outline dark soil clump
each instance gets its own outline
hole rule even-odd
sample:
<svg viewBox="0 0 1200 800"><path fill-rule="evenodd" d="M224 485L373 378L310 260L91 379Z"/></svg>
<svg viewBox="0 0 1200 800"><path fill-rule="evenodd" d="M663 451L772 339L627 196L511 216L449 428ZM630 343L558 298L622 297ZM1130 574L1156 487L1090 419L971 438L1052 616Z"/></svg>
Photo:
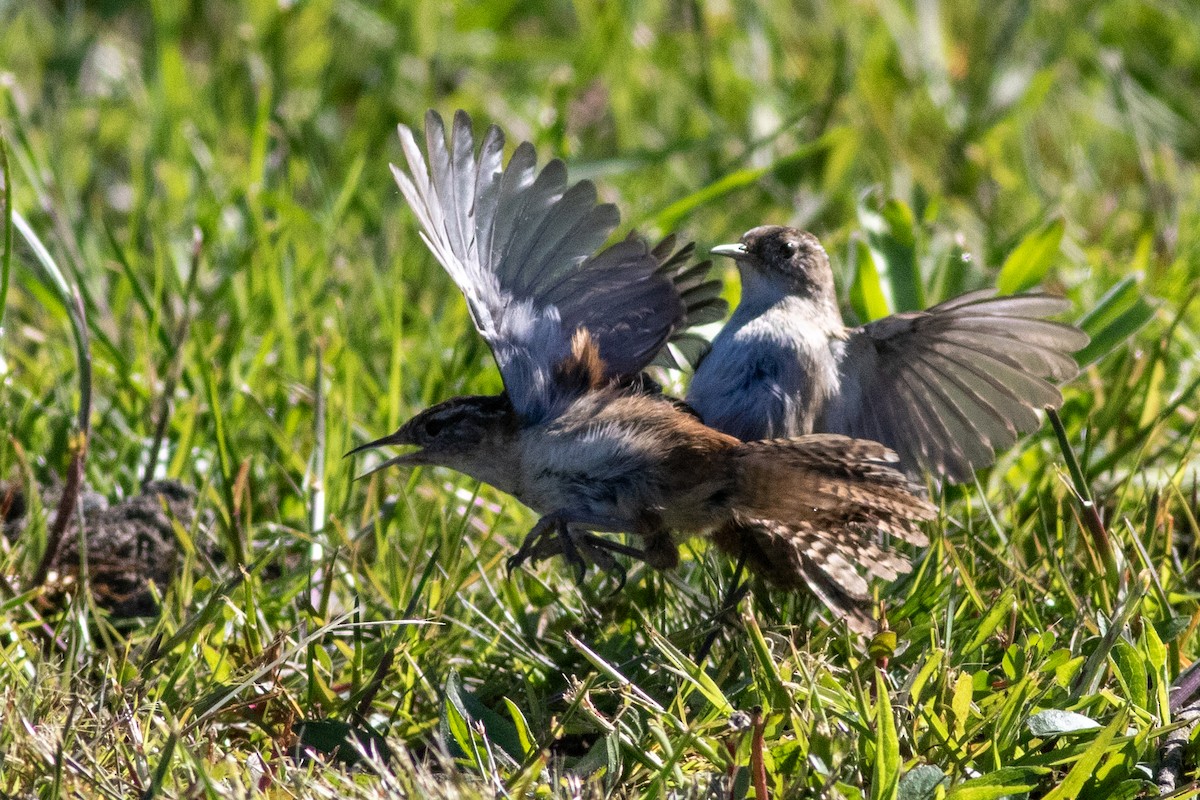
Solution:
<svg viewBox="0 0 1200 800"><path fill-rule="evenodd" d="M80 544L85 543L87 572L96 604L118 618L157 615L158 606L151 588L152 582L160 594L165 592L182 561L174 524L190 529L194 521L196 502L195 493L176 481L166 480L148 483L139 494L111 506L91 493L84 501L82 520L78 514L72 517L52 563L50 585L59 594L71 592L79 582L81 569ZM3 513L5 535L15 538L27 521L22 520L27 504L19 486L0 484L0 509Z"/></svg>

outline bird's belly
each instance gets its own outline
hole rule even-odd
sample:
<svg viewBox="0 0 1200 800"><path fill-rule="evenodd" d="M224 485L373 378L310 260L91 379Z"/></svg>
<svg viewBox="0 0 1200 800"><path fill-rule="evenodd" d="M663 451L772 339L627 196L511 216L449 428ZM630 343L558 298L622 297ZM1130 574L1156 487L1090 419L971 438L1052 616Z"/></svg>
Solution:
<svg viewBox="0 0 1200 800"><path fill-rule="evenodd" d="M668 493L668 501L662 505L661 520L662 527L669 530L689 534L697 534L712 528L727 517L727 504L724 498L728 482L723 475L711 474L690 482L686 487L676 487Z"/></svg>
<svg viewBox="0 0 1200 800"><path fill-rule="evenodd" d="M811 433L837 380L836 367L825 336L781 336L778 330L765 331L749 326L707 356L689 394L689 401L708 425L745 440L798 436Z"/></svg>
<svg viewBox="0 0 1200 800"><path fill-rule="evenodd" d="M552 453L542 452L527 460L527 478L519 498L527 505L542 514L565 511L578 518L610 522L629 532L639 533L650 524L661 502L661 494L654 485L652 464L637 452L614 446L612 442L594 441L585 446L577 444L566 452Z"/></svg>

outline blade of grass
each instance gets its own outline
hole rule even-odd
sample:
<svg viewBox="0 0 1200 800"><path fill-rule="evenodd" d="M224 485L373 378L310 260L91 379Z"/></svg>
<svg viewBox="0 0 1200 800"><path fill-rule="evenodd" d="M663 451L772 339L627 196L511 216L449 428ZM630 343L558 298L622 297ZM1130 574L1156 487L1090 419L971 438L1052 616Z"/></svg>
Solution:
<svg viewBox="0 0 1200 800"><path fill-rule="evenodd" d="M11 213L16 227L45 270L59 294L59 300L67 310L74 341L80 391L75 434L70 443L71 459L53 522L47 529L46 546L38 566L31 579L33 585L41 585L45 581L75 507L82 481L90 433L90 419L92 395L91 359L87 323L82 299L75 287L69 283L44 245L23 216L13 209Z"/></svg>
<svg viewBox="0 0 1200 800"><path fill-rule="evenodd" d="M2 129L0 129L0 175L3 179L4 189L3 199L4 205L3 241L4 249L3 255L0 259L0 338L4 330L3 322L7 301L7 296L11 271L11 259L13 247L13 225L12 184L8 156L7 140Z"/></svg>
<svg viewBox="0 0 1200 800"><path fill-rule="evenodd" d="M185 347L191 322L190 303L195 289L203 247L203 234L198 226L193 231L193 241L187 287L183 299L184 310L174 341L170 343L166 351L172 355L167 378L158 401L152 440L146 461L146 467L142 477L142 484L146 485L152 480L157 466L159 453L166 434L173 406L172 401L176 387L184 374L186 364ZM127 274L138 296L145 297L139 285L127 270ZM166 333L159 327L160 333Z"/></svg>
<svg viewBox="0 0 1200 800"><path fill-rule="evenodd" d="M876 699L875 710L875 749L869 798L872 800L893 800L897 797L900 763L899 743L886 680L882 671L877 666L874 671Z"/></svg>

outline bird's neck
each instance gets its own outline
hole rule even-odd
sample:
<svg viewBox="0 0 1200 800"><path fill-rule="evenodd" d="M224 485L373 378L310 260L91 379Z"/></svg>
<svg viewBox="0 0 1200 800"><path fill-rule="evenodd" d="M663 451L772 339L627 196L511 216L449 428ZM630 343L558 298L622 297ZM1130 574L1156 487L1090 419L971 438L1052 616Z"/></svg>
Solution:
<svg viewBox="0 0 1200 800"><path fill-rule="evenodd" d="M437 460L437 465L447 467L510 494L518 495L521 456L518 438L515 431L512 436L495 432L484 438L474 447L466 452L459 452Z"/></svg>
<svg viewBox="0 0 1200 800"><path fill-rule="evenodd" d="M729 324L736 326L768 314L783 313L789 318L802 319L831 335L838 335L845 328L835 299L831 292L820 290L814 286L809 287L812 291L800 293L777 276L763 274L749 270L742 270L742 295L738 306Z"/></svg>
<svg viewBox="0 0 1200 800"><path fill-rule="evenodd" d="M515 443L502 451L497 450L476 461L465 472L480 481L488 484L506 493L520 497L519 477L520 473L520 452Z"/></svg>

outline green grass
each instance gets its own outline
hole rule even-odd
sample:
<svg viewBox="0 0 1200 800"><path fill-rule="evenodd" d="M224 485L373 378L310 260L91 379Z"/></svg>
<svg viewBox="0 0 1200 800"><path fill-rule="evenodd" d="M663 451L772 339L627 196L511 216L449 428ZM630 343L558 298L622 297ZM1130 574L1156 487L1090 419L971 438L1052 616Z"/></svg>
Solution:
<svg viewBox="0 0 1200 800"><path fill-rule="evenodd" d="M163 594L162 616L119 632L79 594L67 608L47 611L23 583L41 557L54 509L0 550L0 794L43 797L381 797L702 797L718 776L734 776L734 797L751 796L752 709L760 706L767 784L775 797L1130 797L1145 791L1172 717L1167 690L1198 649L1196 457L1200 246L1200 18L1187 2L969 3L942 2L728 3L372 3L350 0L121 4L0 0L0 114L14 207L47 248L48 266L18 229L0 321L0 477L45 487L63 481L77 452L82 385L91 392L86 484L112 500L135 493L145 474L175 477L197 488L212 530L178 531L188 563ZM698 541L672 575L633 567L625 592L593 573L579 587L559 562L506 578L503 565L535 518L510 498L444 471L382 474L357 484L343 452L451 394L498 391L500 381L455 289L426 252L386 168L399 157L396 122L418 126L426 108L465 109L595 180L632 226L652 236L675 230L707 249L763 222L791 222L819 233L834 259L847 309L865 318L989 285L1045 287L1068 295L1095 341L1060 413L1074 471L1048 423L968 486L949 489L912 574L878 591L896 637L872 648L833 625L810 598L756 591L703 665L691 662L733 569ZM353 757L351 742L386 743L390 756ZM76 347L87 330L92 376L82 381ZM290 758L298 740L342 758ZM66 283L78 287L85 321L73 316ZM1094 500L1104 535L1077 501Z"/></svg>

